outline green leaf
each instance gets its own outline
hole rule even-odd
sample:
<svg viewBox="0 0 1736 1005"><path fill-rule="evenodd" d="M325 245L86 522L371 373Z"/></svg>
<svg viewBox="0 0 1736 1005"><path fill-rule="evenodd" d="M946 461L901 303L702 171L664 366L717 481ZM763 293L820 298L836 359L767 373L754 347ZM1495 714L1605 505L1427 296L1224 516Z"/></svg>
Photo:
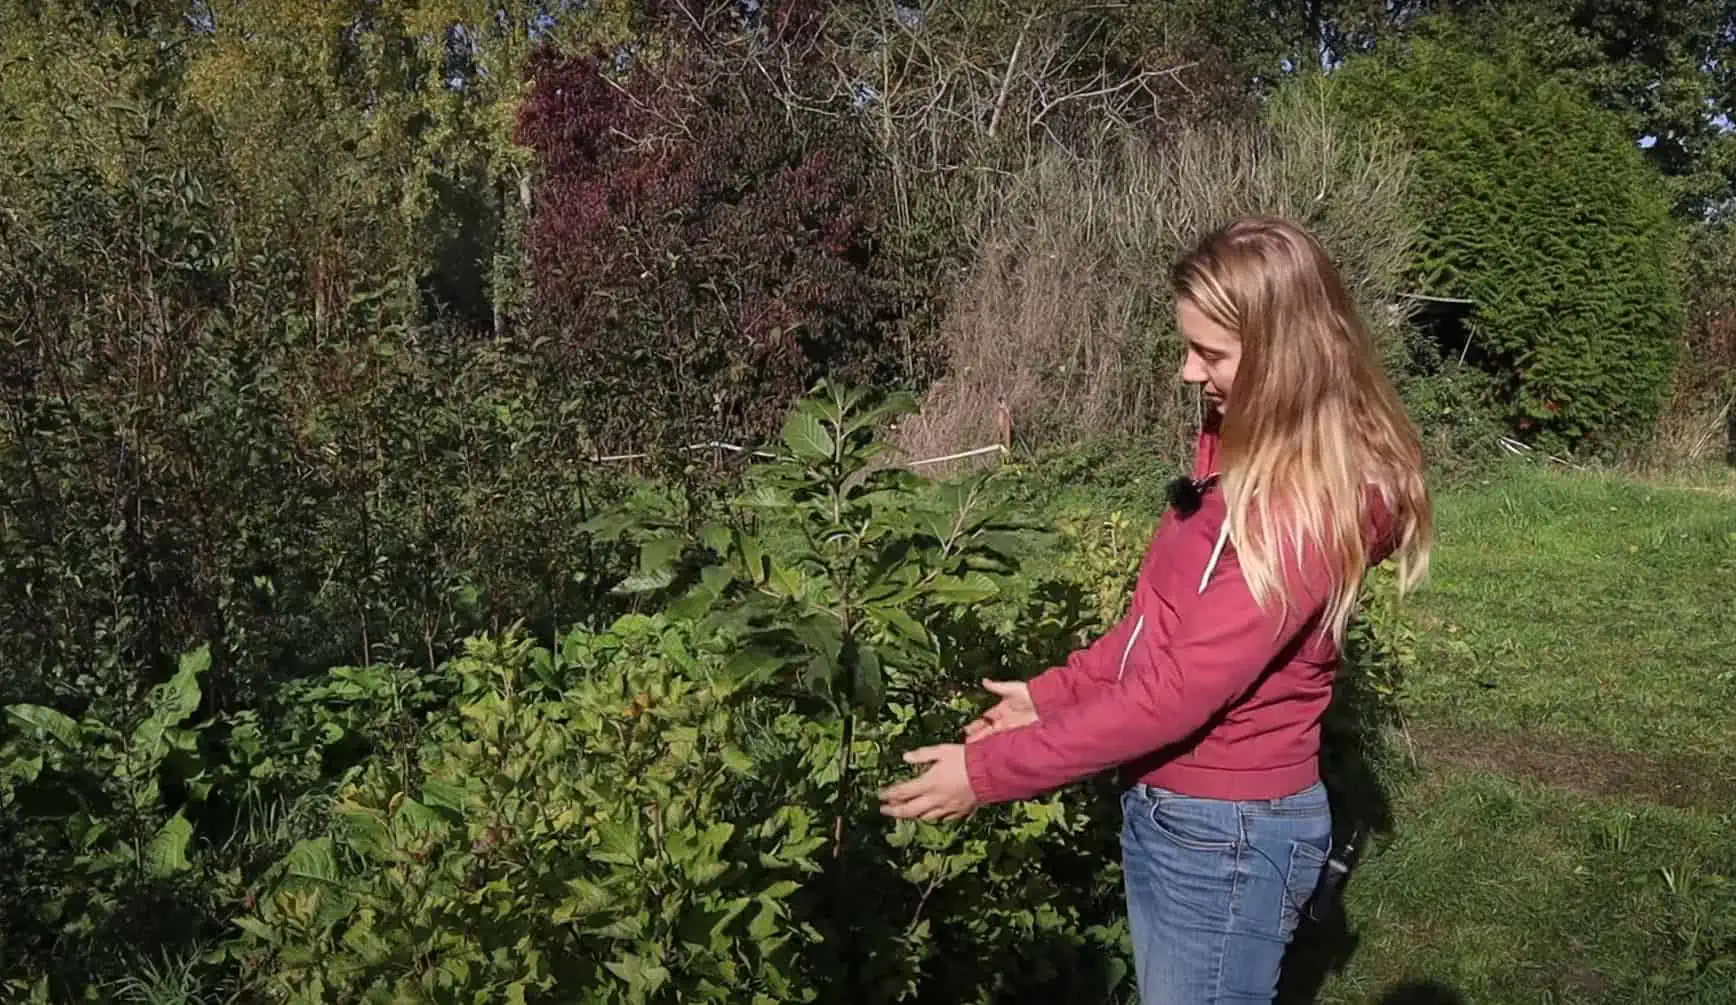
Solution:
<svg viewBox="0 0 1736 1005"><path fill-rule="evenodd" d="M341 830L348 846L353 849L375 859L385 859L390 855L391 838L384 821L378 812L369 808L351 805L342 805L338 809Z"/></svg>
<svg viewBox="0 0 1736 1005"><path fill-rule="evenodd" d="M576 877L567 881L567 886L573 895L557 904L551 917L556 924L563 924L586 918L605 911L619 902L618 895L599 884L582 877Z"/></svg>
<svg viewBox="0 0 1736 1005"><path fill-rule="evenodd" d="M701 571L700 576L701 586L715 596L721 597L724 591L734 582L735 576L732 570L725 566L708 566Z"/></svg>
<svg viewBox="0 0 1736 1005"><path fill-rule="evenodd" d="M924 646L930 645L930 636L922 625L904 611L896 608L876 605L869 608L870 613L882 620L899 635L911 642Z"/></svg>
<svg viewBox="0 0 1736 1005"><path fill-rule="evenodd" d="M771 676L780 668L785 665L785 659L774 651L761 647L748 647L735 652L726 663L725 670L727 677L734 682L742 683Z"/></svg>
<svg viewBox="0 0 1736 1005"><path fill-rule="evenodd" d="M663 537L648 540L641 544L639 555L639 569L642 574L651 575L667 571L681 555L684 545L681 539L674 537Z"/></svg>
<svg viewBox="0 0 1736 1005"><path fill-rule="evenodd" d="M415 799L405 798L394 813L394 820L401 823L413 834L443 834L449 830L448 817Z"/></svg>
<svg viewBox="0 0 1736 1005"><path fill-rule="evenodd" d="M204 645L180 658L177 674L160 689L161 709L171 724L178 723L190 716L197 710L201 697L197 679L211 667L210 645Z"/></svg>
<svg viewBox="0 0 1736 1005"><path fill-rule="evenodd" d="M955 532L958 522L957 515L953 512L938 510L925 510L914 514L914 523L919 530L943 543L949 541Z"/></svg>
<svg viewBox="0 0 1736 1005"><path fill-rule="evenodd" d="M870 646L857 644L852 647L854 651L854 660L851 684L852 697L856 704L871 712L878 712L884 699L885 683L880 661L877 652Z"/></svg>
<svg viewBox="0 0 1736 1005"><path fill-rule="evenodd" d="M826 614L814 614L788 624L788 630L808 650L825 654L831 660L837 660L843 646L842 626L836 618Z"/></svg>
<svg viewBox="0 0 1736 1005"><path fill-rule="evenodd" d="M699 536L701 543L719 556L727 556L730 552L735 535L729 527L718 524L709 524L701 529Z"/></svg>
<svg viewBox="0 0 1736 1005"><path fill-rule="evenodd" d="M800 570L790 567L774 564L770 578L774 591L780 596L792 599L800 599L803 593L804 578Z"/></svg>
<svg viewBox="0 0 1736 1005"><path fill-rule="evenodd" d="M311 881L334 886L340 882L340 874L337 865L333 843L330 837L299 841L282 860L286 879Z"/></svg>
<svg viewBox="0 0 1736 1005"><path fill-rule="evenodd" d="M622 580L615 588L613 592L617 594L633 594L654 592L670 585L674 580L673 568L665 567L654 572L631 575Z"/></svg>
<svg viewBox="0 0 1736 1005"><path fill-rule="evenodd" d="M739 775L748 775L752 773L754 766L754 760L739 748L733 745L725 745L720 752L720 759L727 769Z"/></svg>
<svg viewBox="0 0 1736 1005"><path fill-rule="evenodd" d="M168 681L153 689L149 702L151 712L135 731L131 740L134 747L154 755L160 754L158 747L167 730L179 724L197 710L201 698L198 677L210 667L209 645L182 656L178 672Z"/></svg>
<svg viewBox="0 0 1736 1005"><path fill-rule="evenodd" d="M799 409L789 415L783 430L783 441L797 457L809 461L824 461L832 458L835 447L833 440L820 420L813 415Z"/></svg>
<svg viewBox="0 0 1736 1005"><path fill-rule="evenodd" d="M931 596L944 603L963 605L979 603L995 596L999 591L995 582L982 572L972 572L960 577L944 577L938 580L929 591Z"/></svg>
<svg viewBox="0 0 1736 1005"><path fill-rule="evenodd" d="M747 930L750 937L755 940L763 942L772 938L777 929L778 913L775 901L762 900L760 909L750 923Z"/></svg>
<svg viewBox="0 0 1736 1005"><path fill-rule="evenodd" d="M609 510L581 524L578 529L582 532L597 537L612 540L618 538L637 523L636 517L624 510Z"/></svg>
<svg viewBox="0 0 1736 1005"><path fill-rule="evenodd" d="M743 533L739 538L739 542L743 563L750 581L756 586L764 583L766 576L766 558L764 550L757 537Z"/></svg>
<svg viewBox="0 0 1736 1005"><path fill-rule="evenodd" d="M761 483L755 486L739 499L739 505L752 509L777 510L790 508L795 503L788 491L774 485Z"/></svg>
<svg viewBox="0 0 1736 1005"><path fill-rule="evenodd" d="M180 811L161 827L144 850L144 865L147 876L154 879L163 879L190 868L191 864L186 856L186 850L193 834L193 826Z"/></svg>
<svg viewBox="0 0 1736 1005"><path fill-rule="evenodd" d="M918 413L919 409L915 396L908 392L901 391L890 395L872 408L858 413L848 422L847 429L852 432L898 418Z"/></svg>
<svg viewBox="0 0 1736 1005"><path fill-rule="evenodd" d="M623 955L620 960L607 963L606 967L632 989L636 1000L643 1000L666 983L670 975L666 968L650 963L640 956L629 953Z"/></svg>
<svg viewBox="0 0 1736 1005"><path fill-rule="evenodd" d="M69 749L79 749L81 736L77 723L69 717L55 710L31 704L10 705L6 710L9 716L21 724L47 733Z"/></svg>
<svg viewBox="0 0 1736 1005"><path fill-rule="evenodd" d="M422 802L429 807L449 810L462 815L468 802L468 794L463 787L447 782L430 779L424 782L422 793Z"/></svg>
<svg viewBox="0 0 1736 1005"><path fill-rule="evenodd" d="M612 864L633 866L638 864L640 859L640 833L637 821L632 819L624 820L606 819L599 822L595 830L599 844L593 857L599 861Z"/></svg>

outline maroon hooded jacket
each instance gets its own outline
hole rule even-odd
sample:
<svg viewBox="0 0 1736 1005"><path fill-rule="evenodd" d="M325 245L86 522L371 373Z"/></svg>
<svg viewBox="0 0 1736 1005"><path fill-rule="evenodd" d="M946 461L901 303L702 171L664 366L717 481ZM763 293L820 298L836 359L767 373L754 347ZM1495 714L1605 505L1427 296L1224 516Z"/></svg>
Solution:
<svg viewBox="0 0 1736 1005"><path fill-rule="evenodd" d="M1320 721L1329 702L1341 652L1321 625L1334 574L1318 550L1284 562L1286 606L1275 597L1264 610L1254 600L1227 535L1224 493L1214 484L1191 516L1165 513L1147 549L1126 617L1110 632L1028 683L1040 721L967 744L966 767L975 795L983 804L1024 799L1120 765L1126 782L1140 782L1192 796L1231 800L1275 799L1298 792L1319 780ZM1392 552L1387 512L1374 492L1369 495L1370 565L1378 564ZM1218 437L1210 429L1201 437L1193 473L1197 480L1217 473Z"/></svg>

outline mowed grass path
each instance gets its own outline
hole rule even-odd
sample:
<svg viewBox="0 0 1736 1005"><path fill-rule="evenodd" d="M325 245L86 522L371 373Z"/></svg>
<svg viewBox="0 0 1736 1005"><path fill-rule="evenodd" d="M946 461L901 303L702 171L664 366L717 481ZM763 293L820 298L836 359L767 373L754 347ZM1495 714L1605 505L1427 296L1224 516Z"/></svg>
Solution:
<svg viewBox="0 0 1736 1005"><path fill-rule="evenodd" d="M1356 943L1344 968L1326 982L1321 1002L1444 1003L1736 1003L1736 497L1519 468L1439 498L1439 545L1432 583L1411 603L1421 659L1404 700L1418 754L1418 769L1394 791L1395 830L1357 870L1346 901Z"/></svg>

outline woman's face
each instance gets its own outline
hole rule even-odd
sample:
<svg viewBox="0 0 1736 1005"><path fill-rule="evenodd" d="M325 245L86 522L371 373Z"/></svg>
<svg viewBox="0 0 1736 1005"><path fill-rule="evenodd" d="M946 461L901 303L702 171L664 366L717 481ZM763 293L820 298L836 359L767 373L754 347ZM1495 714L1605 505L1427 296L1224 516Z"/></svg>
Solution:
<svg viewBox="0 0 1736 1005"><path fill-rule="evenodd" d="M1239 339L1234 332L1214 322L1189 299L1179 298L1177 305L1177 322L1186 353L1181 376L1184 382L1201 386L1204 397L1214 409L1221 411L1229 396L1238 367L1241 349Z"/></svg>

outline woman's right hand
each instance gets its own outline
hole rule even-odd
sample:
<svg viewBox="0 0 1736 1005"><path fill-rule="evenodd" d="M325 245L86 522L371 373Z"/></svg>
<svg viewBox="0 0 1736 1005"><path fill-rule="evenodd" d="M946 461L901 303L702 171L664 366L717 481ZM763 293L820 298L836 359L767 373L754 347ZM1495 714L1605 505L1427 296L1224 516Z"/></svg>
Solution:
<svg viewBox="0 0 1736 1005"><path fill-rule="evenodd" d="M965 726L964 735L967 744L998 732L1022 727L1037 722L1039 717L1030 696L1028 684L1021 681L997 681L984 679L983 686L991 693L1002 699L982 715Z"/></svg>

